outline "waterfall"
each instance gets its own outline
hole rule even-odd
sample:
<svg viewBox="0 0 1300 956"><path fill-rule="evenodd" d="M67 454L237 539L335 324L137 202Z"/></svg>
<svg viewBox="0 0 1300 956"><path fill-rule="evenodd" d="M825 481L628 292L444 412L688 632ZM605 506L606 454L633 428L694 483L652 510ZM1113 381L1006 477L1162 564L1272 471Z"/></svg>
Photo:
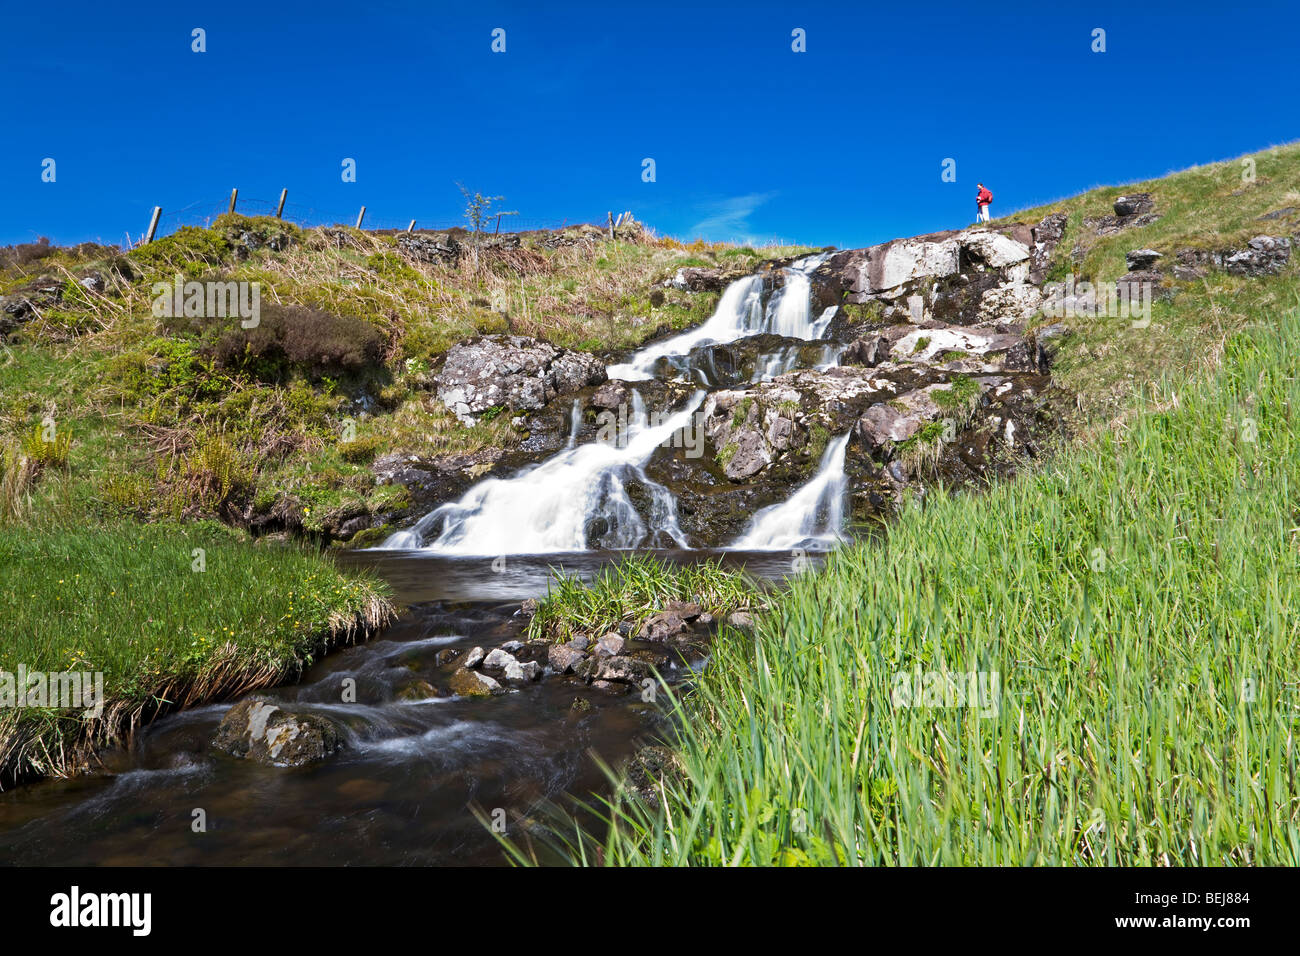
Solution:
<svg viewBox="0 0 1300 956"><path fill-rule="evenodd" d="M442 505L424 517L410 529L393 534L381 545L385 549L423 549L440 553L490 556L578 551L593 547L620 549L639 547L689 546L677 520L676 503L669 490L647 478L643 468L658 447L670 442L678 431L689 426L706 393L698 391L682 410L656 421L647 415L640 394L634 391L631 414L610 427L612 440L599 440L559 452L547 461L526 468L509 478L488 478L472 486L458 501ZM638 512L633 497L643 497L646 503Z"/></svg>
<svg viewBox="0 0 1300 956"><path fill-rule="evenodd" d="M575 399L572 405L570 419L570 430L566 446L569 450L576 446L577 438L581 423L582 409L582 405L580 399Z"/></svg>
<svg viewBox="0 0 1300 956"><path fill-rule="evenodd" d="M798 548L826 550L843 539L843 532L847 483L844 467L846 446L849 437L847 433L829 442L820 461L816 474L785 501L760 510L754 517L748 530L729 547L743 550L784 550Z"/></svg>
<svg viewBox="0 0 1300 956"><path fill-rule="evenodd" d="M644 469L658 448L671 442L683 428L700 427L694 418L707 393L698 390L684 408L669 415L647 413L641 392L632 389L629 404L620 409L617 427L600 426L595 440L579 446L583 405L575 399L571 409L566 447L545 461L525 468L506 478L487 478L473 485L456 501L442 504L409 529L394 533L379 547L394 550L420 549L443 554L489 556L581 551L592 548L691 547L678 522L676 499L668 489L649 478ZM828 257L821 254L802 258L782 270L782 282L764 302L764 275L752 275L733 281L724 291L715 312L703 325L638 351L625 364L608 366L608 377L628 381L650 380L661 374L709 385L721 380L712 349L691 355L698 346L729 343L766 332L809 343L823 339L836 310L833 305L814 318L810 276ZM752 518L749 529L730 547L750 550L827 549L842 539L847 484L844 465L847 434L828 444L815 475L785 502L762 509ZM819 370L837 365L842 345L824 342L802 347L789 342L754 357L753 384L804 366L815 356Z"/></svg>
<svg viewBox="0 0 1300 956"><path fill-rule="evenodd" d="M685 356L696 347L709 344L725 344L744 337L768 332L812 341L823 336L836 311L836 306L827 307L816 320L811 318L810 289L812 272L829 258L827 254L818 254L798 260L782 270L784 283L764 308L762 303L763 277L758 275L747 276L734 281L725 289L715 312L704 324L666 340L649 345L631 356L628 362L607 366L609 378L633 381L653 379L653 370L659 359L670 358L672 366L691 376L688 361L676 357Z"/></svg>

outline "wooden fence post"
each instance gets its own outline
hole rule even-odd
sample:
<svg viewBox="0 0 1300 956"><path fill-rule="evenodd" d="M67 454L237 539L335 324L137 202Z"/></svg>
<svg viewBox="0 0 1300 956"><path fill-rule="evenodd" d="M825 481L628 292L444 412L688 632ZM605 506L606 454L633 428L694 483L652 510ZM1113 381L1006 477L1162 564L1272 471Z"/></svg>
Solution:
<svg viewBox="0 0 1300 956"><path fill-rule="evenodd" d="M415 219L411 219L407 232L409 233L413 233L415 229L416 221Z"/></svg>
<svg viewBox="0 0 1300 956"><path fill-rule="evenodd" d="M287 198L287 188L283 188L278 203L276 218L282 218L283 209Z"/></svg>
<svg viewBox="0 0 1300 956"><path fill-rule="evenodd" d="M238 189L236 188L232 190L229 206L229 213L234 215L236 208Z"/></svg>
<svg viewBox="0 0 1300 956"><path fill-rule="evenodd" d="M160 218L161 210L161 206L154 206L147 234L144 241L146 244L153 241Z"/></svg>
<svg viewBox="0 0 1300 956"><path fill-rule="evenodd" d="M361 228L363 219L366 211L366 207L362 206L358 215L355 228L359 230Z"/></svg>
<svg viewBox="0 0 1300 956"><path fill-rule="evenodd" d="M609 235L611 241L614 237L614 222L612 214L612 211L607 211L607 215Z"/></svg>

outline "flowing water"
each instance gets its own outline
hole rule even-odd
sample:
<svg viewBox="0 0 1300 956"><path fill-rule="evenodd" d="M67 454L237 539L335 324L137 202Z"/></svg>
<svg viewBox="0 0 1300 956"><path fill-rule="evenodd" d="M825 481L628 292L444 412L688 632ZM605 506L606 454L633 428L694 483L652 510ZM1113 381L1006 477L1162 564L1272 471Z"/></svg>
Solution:
<svg viewBox="0 0 1300 956"><path fill-rule="evenodd" d="M826 550L842 539L844 521L846 434L829 442L815 475L784 502L758 511L747 531L724 551L687 550L671 491L648 478L644 468L657 449L690 424L707 393L700 390L676 410L648 411L638 391L615 440L578 444L582 408L575 402L565 449L507 478L487 478L371 551L344 553L339 562L370 569L388 581L406 612L374 641L332 653L309 669L300 683L263 692L298 709L327 715L344 728L347 747L327 760L297 770L271 768L214 751L209 743L230 702L201 707L161 719L139 734L131 750L104 754L104 771L70 780L39 782L0 793L0 861L28 865L145 864L413 864L502 862L502 851L472 810L513 820L535 811L539 803L608 792L600 761L615 766L663 728L657 710L633 696L611 697L578 682L550 678L493 699L462 699L437 690L443 650L499 645L519 635L519 601L544 595L553 570L588 576L627 553L598 550L653 548L669 561L696 561L715 556L760 577L778 579L809 564L804 550ZM698 328L645 348L608 372L611 378L645 382L666 365L694 382L691 349L769 332L813 343L824 336L835 309L811 315L809 276L826 257L812 256L786 267L779 288L764 300L765 278L745 277L727 287L712 318ZM787 372L800 362L798 349L760 356L756 380ZM355 680L357 701L340 704L344 678ZM820 362L834 365L840 349L826 342ZM207 830L195 831L201 813Z"/></svg>
<svg viewBox="0 0 1300 956"><path fill-rule="evenodd" d="M201 707L164 718L146 729L130 752L105 754L105 771L69 780L47 780L0 792L0 862L12 865L306 865L497 864L505 860L496 841L471 812L502 810L511 822L540 803L607 792L596 757L614 766L660 730L656 711L633 696L610 697L575 682L552 678L491 700L402 694L422 679L436 680L435 657L441 649L493 646L515 635L519 600L544 595L551 567L588 577L618 555L598 552L509 558L506 562L371 550L347 555L342 561L372 569L392 584L397 600L413 606L377 639L332 653L308 670L301 683L264 692L301 710L323 712L345 726L349 747L323 762L298 769L271 768L216 752L208 745L229 703ZM786 555L727 553L721 559L763 577L781 578L793 570ZM343 678L356 679L357 702L338 704ZM696 560L707 553L665 553L667 560ZM196 809L206 814L206 833L193 832ZM590 711L575 711L574 698L590 701Z"/></svg>
<svg viewBox="0 0 1300 956"><path fill-rule="evenodd" d="M843 540L847 480L844 469L845 452L849 435L845 434L829 442L814 476L785 501L760 510L755 516L750 527L731 547L744 550L826 550Z"/></svg>

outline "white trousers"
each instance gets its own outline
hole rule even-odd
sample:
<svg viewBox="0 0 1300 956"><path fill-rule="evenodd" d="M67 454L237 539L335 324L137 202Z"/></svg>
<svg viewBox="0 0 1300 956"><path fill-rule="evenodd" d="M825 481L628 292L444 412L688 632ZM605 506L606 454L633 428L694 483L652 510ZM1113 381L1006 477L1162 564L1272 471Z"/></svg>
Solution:
<svg viewBox="0 0 1300 956"><path fill-rule="evenodd" d="M979 211L977 217L978 221L989 221L988 205L981 205L978 207Z"/></svg>

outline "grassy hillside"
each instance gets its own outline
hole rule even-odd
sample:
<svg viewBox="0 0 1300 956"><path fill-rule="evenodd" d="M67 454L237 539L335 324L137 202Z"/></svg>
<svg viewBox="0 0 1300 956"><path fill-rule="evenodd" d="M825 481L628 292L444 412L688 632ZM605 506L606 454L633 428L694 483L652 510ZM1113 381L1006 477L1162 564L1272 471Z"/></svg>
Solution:
<svg viewBox="0 0 1300 956"><path fill-rule="evenodd" d="M1213 272L1158 306L1147 330L1113 319L1073 320L1058 372L1079 394L1080 441L1034 471L978 495L932 495L904 512L879 541L848 548L768 602L752 635L724 628L699 684L674 706L681 738L654 803L622 789L603 810L609 830L586 835L562 827L573 862L664 864L1296 865L1300 860L1295 674L1300 661L1300 366L1300 287L1295 259L1278 277L1238 278ZM1195 169L1153 182L1102 190L1015 217L1032 222L1059 208L1072 217L1054 272L1116 279L1129 249L1236 248L1258 233L1289 234L1297 220L1257 218L1300 201L1300 147L1258 153L1256 182L1244 186L1239 161ZM1115 195L1140 189L1154 192L1161 221L1111 237L1088 239L1081 220L1108 213Z"/></svg>
<svg viewBox="0 0 1300 956"><path fill-rule="evenodd" d="M1146 247L1164 254L1160 265L1167 273L1179 249L1241 249L1249 239L1262 234L1293 236L1300 234L1300 144L1290 144L1233 160L1196 167L1158 179L1096 189L1068 199L1013 214L992 224L1037 223L1050 213L1063 212L1070 218L1064 240L1058 248L1049 278L1060 281L1072 272L1080 279L1112 282L1126 273L1125 253ZM1156 301L1150 326L1139 330L1118 319L1071 319L1066 322L1077 334L1066 343L1054 372L1062 385L1080 396L1080 410L1089 421L1106 421L1130 406L1135 391L1167 374L1187 370L1211 370L1219 359L1225 337L1257 317L1289 306L1288 287L1295 281L1294 258L1289 281L1262 281L1212 270L1203 280L1182 283L1166 280L1162 292L1175 294L1171 301ZM1096 238L1084 221L1112 214L1116 197L1137 192L1152 192L1160 218L1150 225ZM1290 212L1273 219L1260 218L1287 208Z"/></svg>
<svg viewBox="0 0 1300 956"><path fill-rule="evenodd" d="M517 247L489 247L451 263L425 263L399 253L395 237L342 228L303 230L277 220L223 216L208 230L189 228L128 253L89 245L65 251L32 245L0 252L0 295L26 289L44 275L60 297L18 328L0 360L0 443L12 447L47 418L72 437L65 477L78 508L112 515L172 519L250 511L311 533L351 516L401 506L402 490L376 486L367 463L387 451L452 454L513 445L520 439L504 415L466 428L432 396L429 371L450 344L475 334L507 332L542 337L554 344L603 352L629 348L659 332L700 322L711 312L717 295L656 288L681 265L717 265L743 272L795 249L733 247L655 239L638 229L613 242L586 230L526 235ZM246 336L234 321L169 319L152 316L153 282L173 282L175 277L260 282L264 327ZM77 280L93 274L105 279L103 292L84 289Z"/></svg>

